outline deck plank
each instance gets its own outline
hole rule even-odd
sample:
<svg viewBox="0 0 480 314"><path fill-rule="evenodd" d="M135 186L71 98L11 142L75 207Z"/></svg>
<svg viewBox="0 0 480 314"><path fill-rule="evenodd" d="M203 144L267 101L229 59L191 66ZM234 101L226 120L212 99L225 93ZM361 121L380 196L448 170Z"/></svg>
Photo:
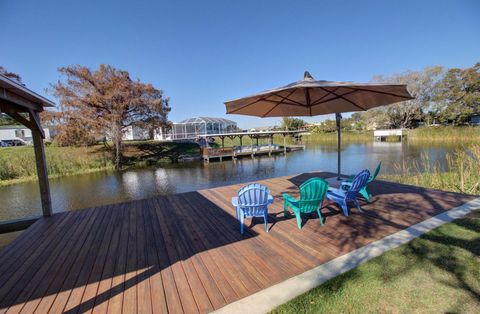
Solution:
<svg viewBox="0 0 480 314"><path fill-rule="evenodd" d="M87 227L84 228L82 233L77 239L73 238L74 246L70 252L68 252L68 256L60 268L58 268L56 272L52 272L46 275L44 279L45 281L50 280L47 290L37 290L37 297L26 305L22 310L22 313L32 313L38 310L41 313L45 313L50 307L55 299L56 295L66 280L67 275L71 271L75 269L74 264L78 260L79 254L83 248L89 246L88 238L93 234L92 232L96 226L99 226L102 220L98 218L104 214L104 211L99 210L91 209L93 213L91 218L87 223Z"/></svg>
<svg viewBox="0 0 480 314"><path fill-rule="evenodd" d="M182 307L178 290L176 285L174 276L171 268L166 246L166 241L160 229L160 225L157 214L157 210L160 210L156 201L152 199L149 203L149 216L152 223L152 229L155 243L154 243L157 250L156 262L159 267L161 276L163 283L168 312L173 313L182 313Z"/></svg>
<svg viewBox="0 0 480 314"><path fill-rule="evenodd" d="M19 262L20 267L16 267L15 271L9 279L2 282L2 286L0 288L0 296L4 296L0 300L0 313L5 313L10 305L13 304L16 297L27 285L31 278L52 255L53 255L58 244L67 232L67 229L73 227L74 224L80 213L72 213L72 215L65 216L59 223L59 227L53 230L50 234L43 237L43 243L30 250L30 254L23 263Z"/></svg>
<svg viewBox="0 0 480 314"><path fill-rule="evenodd" d="M293 196L298 196L298 185L312 177L334 177L332 173L307 173L258 181L269 187L276 201L269 207L269 233L265 232L263 219L247 220L245 232L242 236L230 200L244 184L238 184L204 190L123 203L59 214L39 220L0 252L0 313L78 313L206 313L280 282L356 249L471 200L474 196L428 189L376 180L370 187L375 196L371 203L362 202L363 214L352 208L349 217L344 217L336 204L326 201L321 211L326 221L322 228L315 213L304 220L302 229L298 229L295 218L290 214L284 217L282 193L287 192Z"/></svg>
<svg viewBox="0 0 480 314"><path fill-rule="evenodd" d="M56 251L51 254L47 260L35 274L30 279L28 285L23 288L21 292L14 301L15 305L9 308L6 313L33 312L40 299L35 297L38 296L43 295L50 285L54 277L52 276L48 276L49 273L57 272L68 258L72 251L77 241L82 238L82 233L88 225L88 224L95 216L95 210L91 209L82 212L77 219L78 223L74 224L71 230L62 238L60 243L56 246ZM21 300L33 300L24 304Z"/></svg>
<svg viewBox="0 0 480 314"><path fill-rule="evenodd" d="M123 227L122 222L126 220L124 207L116 208L117 216L114 223L114 230L112 236L110 245L108 249L106 262L102 272L97 291L94 295L90 296L93 300L93 307L92 312L98 314L107 312L108 308L108 302L110 295L109 291L112 287L113 278L115 277L115 266L116 262L119 257L120 246L123 244L119 241L123 232Z"/></svg>
<svg viewBox="0 0 480 314"><path fill-rule="evenodd" d="M63 284L56 295L45 295L34 313L63 313L66 305L72 292L76 287L77 283L85 280L82 276L82 270L85 269L84 265L90 256L95 253L97 245L101 241L102 231L106 229L102 226L107 222L106 218L109 211L105 208L101 208L99 217L97 219L96 223L85 244L76 257L75 262L64 278Z"/></svg>
<svg viewBox="0 0 480 314"><path fill-rule="evenodd" d="M107 313L122 313L123 300L126 265L127 257L128 253L127 249L128 237L128 232L130 223L129 216L129 212L127 204L121 204L117 210L121 210L124 218L121 225L121 230L117 255L111 259L115 259L114 273L111 279L111 286L110 290L104 293L106 296L108 304L107 307ZM101 300L96 300L96 304L103 304L103 299Z"/></svg>

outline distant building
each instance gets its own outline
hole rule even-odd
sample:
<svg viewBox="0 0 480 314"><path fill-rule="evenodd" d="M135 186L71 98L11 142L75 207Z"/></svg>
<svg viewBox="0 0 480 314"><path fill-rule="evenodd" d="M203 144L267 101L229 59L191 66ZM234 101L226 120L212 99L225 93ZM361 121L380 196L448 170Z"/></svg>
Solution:
<svg viewBox="0 0 480 314"><path fill-rule="evenodd" d="M475 125L480 125L480 115L472 115L469 120L469 123Z"/></svg>
<svg viewBox="0 0 480 314"><path fill-rule="evenodd" d="M237 123L233 121L226 119L222 118L204 117L197 117L188 119L175 123L173 123L172 128L169 134L163 133L163 137L168 137L173 140L180 139L194 139L200 135L219 134L237 132L238 130Z"/></svg>
<svg viewBox="0 0 480 314"><path fill-rule="evenodd" d="M23 126L19 125L9 125L7 126L0 126L0 140L4 141L9 141L17 139L21 139L23 141L31 144L33 140L31 130ZM48 128L44 128L45 140L51 140L50 132Z"/></svg>
<svg viewBox="0 0 480 314"><path fill-rule="evenodd" d="M222 118L198 117L188 119L178 122L172 124L171 128L164 127L156 129L152 132L143 128L132 126L124 128L123 140L158 140L162 141L189 139L196 139L199 135L219 134L237 132L239 131L236 122Z"/></svg>
<svg viewBox="0 0 480 314"><path fill-rule="evenodd" d="M278 129L278 127L276 126L262 126L258 127L255 127L250 129L249 131L252 132L263 132L274 131Z"/></svg>
<svg viewBox="0 0 480 314"><path fill-rule="evenodd" d="M139 127L133 126L129 126L123 129L123 134L122 139L125 140L147 140L151 139L150 133L149 131Z"/></svg>
<svg viewBox="0 0 480 314"><path fill-rule="evenodd" d="M169 131L166 127L162 127L154 130L153 133L147 129L136 126L129 126L123 129L123 134L122 139L125 140L170 140L171 136ZM109 138L111 137L106 137Z"/></svg>

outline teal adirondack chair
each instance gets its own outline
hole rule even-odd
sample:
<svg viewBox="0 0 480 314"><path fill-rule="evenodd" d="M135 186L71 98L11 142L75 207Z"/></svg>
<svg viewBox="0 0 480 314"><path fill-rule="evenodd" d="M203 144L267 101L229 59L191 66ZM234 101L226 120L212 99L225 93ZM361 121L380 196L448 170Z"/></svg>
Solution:
<svg viewBox="0 0 480 314"><path fill-rule="evenodd" d="M381 168L381 162L380 162L377 167L373 175L370 176L365 187L359 191L359 195L360 194L364 197L367 202L369 202L372 195L368 187L369 184L374 181L378 174ZM352 177L346 180L341 183L341 186L343 190L347 190L350 188L354 176L352 176Z"/></svg>
<svg viewBox="0 0 480 314"><path fill-rule="evenodd" d="M316 210L320 220L320 224L323 225L323 218L321 214L320 210L323 206L323 201L325 197L326 193L328 189L328 183L324 180L320 178L311 178L302 184L299 189L300 191L300 199L296 199L287 193L283 193L284 203L284 215L286 216L289 207L292 209L296 217L298 228L301 229L301 213L310 214Z"/></svg>

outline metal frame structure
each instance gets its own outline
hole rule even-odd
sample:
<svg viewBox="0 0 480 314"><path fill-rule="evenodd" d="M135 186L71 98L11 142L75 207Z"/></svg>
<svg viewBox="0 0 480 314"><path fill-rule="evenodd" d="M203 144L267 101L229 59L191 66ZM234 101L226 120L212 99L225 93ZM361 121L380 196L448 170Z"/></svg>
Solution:
<svg viewBox="0 0 480 314"><path fill-rule="evenodd" d="M236 122L226 119L222 118L202 117L198 117L194 118L190 118L177 123L173 123L172 130L172 140L185 139L194 139L199 137L199 136L211 134L221 134L234 132L238 131Z"/></svg>

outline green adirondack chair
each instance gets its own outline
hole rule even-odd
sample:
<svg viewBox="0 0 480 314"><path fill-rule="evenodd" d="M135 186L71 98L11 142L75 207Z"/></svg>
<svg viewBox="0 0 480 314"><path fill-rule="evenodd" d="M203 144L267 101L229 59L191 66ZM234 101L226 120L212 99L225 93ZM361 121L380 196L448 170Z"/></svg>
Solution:
<svg viewBox="0 0 480 314"><path fill-rule="evenodd" d="M360 194L364 197L367 202L369 202L372 195L368 187L369 184L374 181L378 174L381 168L381 162L380 162L377 167L374 173L369 178L365 187L359 191L359 195ZM352 178L355 176L352 176L352 177L346 180L341 183L341 186L343 190L348 190L352 182Z"/></svg>
<svg viewBox="0 0 480 314"><path fill-rule="evenodd" d="M323 206L323 202L328 188L328 183L324 179L318 178L311 178L302 184L299 189L300 191L300 199L296 199L287 193L283 193L284 203L284 215L286 216L289 206L292 210L296 217L298 228L301 229L301 213L310 214L315 211L316 211L319 217L321 226L324 223L320 210Z"/></svg>

